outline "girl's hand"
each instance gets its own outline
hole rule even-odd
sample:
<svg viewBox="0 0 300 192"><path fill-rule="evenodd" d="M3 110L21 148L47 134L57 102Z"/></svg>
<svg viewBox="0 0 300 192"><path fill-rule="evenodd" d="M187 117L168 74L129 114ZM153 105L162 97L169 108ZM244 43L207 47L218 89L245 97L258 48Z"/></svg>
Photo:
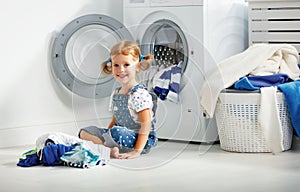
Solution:
<svg viewBox="0 0 300 192"><path fill-rule="evenodd" d="M139 157L141 154L140 152L134 150L134 151L129 152L127 153L119 154L119 159L131 159Z"/></svg>

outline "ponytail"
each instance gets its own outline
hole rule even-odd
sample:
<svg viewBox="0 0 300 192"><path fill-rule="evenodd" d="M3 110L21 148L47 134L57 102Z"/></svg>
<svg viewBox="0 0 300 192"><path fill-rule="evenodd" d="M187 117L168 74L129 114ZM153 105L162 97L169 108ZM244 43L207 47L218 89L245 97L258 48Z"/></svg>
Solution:
<svg viewBox="0 0 300 192"><path fill-rule="evenodd" d="M140 58L141 66L141 70L145 71L145 70L149 69L152 64L152 56L153 58L152 54L149 54L145 56L141 55Z"/></svg>
<svg viewBox="0 0 300 192"><path fill-rule="evenodd" d="M111 74L112 72L112 68L110 59L106 60L108 61L105 61L101 64L103 72L106 74Z"/></svg>

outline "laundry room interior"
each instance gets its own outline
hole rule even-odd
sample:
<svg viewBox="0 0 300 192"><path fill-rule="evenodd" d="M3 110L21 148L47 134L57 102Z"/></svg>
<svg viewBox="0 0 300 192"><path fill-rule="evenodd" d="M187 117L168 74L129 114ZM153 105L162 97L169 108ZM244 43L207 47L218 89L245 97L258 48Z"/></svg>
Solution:
<svg viewBox="0 0 300 192"><path fill-rule="evenodd" d="M86 191L97 190L116 191L120 190L147 191L184 191L297 191L300 174L300 117L300 0L100 0L26 0L1 1L0 12L2 26L0 32L1 67L0 78L1 95L0 100L0 191ZM134 43L139 46L139 63L143 63L147 55L151 55L151 66L146 71L137 71L137 80L151 96L151 124L157 142L146 155L141 150L136 158L120 159L111 154L115 148L123 155L121 142L111 137L118 147L109 146L104 134L98 138L106 140L99 144L82 138L80 130L86 127L107 128L115 118L115 106L111 107L117 88L123 86L114 73L116 66L111 50L115 45L124 40ZM112 74L103 73L106 66L112 67ZM176 77L174 69L179 70Z"/></svg>

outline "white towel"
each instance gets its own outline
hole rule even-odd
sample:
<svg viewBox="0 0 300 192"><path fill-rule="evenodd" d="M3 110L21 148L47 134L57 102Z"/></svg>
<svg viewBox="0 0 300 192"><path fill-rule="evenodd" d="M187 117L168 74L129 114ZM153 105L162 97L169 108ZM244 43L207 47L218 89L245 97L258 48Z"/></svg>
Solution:
<svg viewBox="0 0 300 192"><path fill-rule="evenodd" d="M214 114L215 108L219 93L225 88L229 87L238 80L243 77L255 70L262 74L263 74L265 70L269 70L276 65L280 68L280 72L288 75L291 79L295 80L299 78L300 72L298 67L298 63L299 57L297 49L291 45L285 44L254 44L242 53L232 56L226 59L217 65L215 69L209 74L207 74L200 95L200 101L207 118L212 118ZM260 66L264 66L265 67L257 68ZM265 64L268 63L269 65Z"/></svg>
<svg viewBox="0 0 300 192"><path fill-rule="evenodd" d="M258 119L262 129L263 134L270 149L273 154L275 154L284 150L283 143L283 137L282 128L280 120L279 113L277 106L277 96L276 98L277 87L262 87L261 90L260 111L258 115Z"/></svg>
<svg viewBox="0 0 300 192"><path fill-rule="evenodd" d="M63 133L59 132L48 132L50 133L46 133L40 136L36 139L36 144L37 152L45 147L45 143L47 139L51 139L55 144L62 144L68 146L73 145L82 141L80 138Z"/></svg>
<svg viewBox="0 0 300 192"><path fill-rule="evenodd" d="M299 67L297 66L298 62L298 53L293 50L288 50L285 48L277 51L269 58L263 63L262 63L258 66L252 71L251 70L250 75L256 76L271 75L280 73L283 74L288 74L288 76L292 79L298 79L299 73ZM289 55L290 53L291 55L290 57L285 57L285 55ZM292 56L294 53L296 55Z"/></svg>

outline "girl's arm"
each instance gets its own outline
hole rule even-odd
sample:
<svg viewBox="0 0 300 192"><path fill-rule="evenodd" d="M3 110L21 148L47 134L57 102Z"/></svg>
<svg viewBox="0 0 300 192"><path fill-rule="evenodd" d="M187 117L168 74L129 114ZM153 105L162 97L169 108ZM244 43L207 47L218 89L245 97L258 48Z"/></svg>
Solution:
<svg viewBox="0 0 300 192"><path fill-rule="evenodd" d="M151 125L151 120L150 109L148 108L143 110L138 113L139 119L141 123L141 126L136 143L133 151L123 154L120 155L120 158L124 159L125 158L134 158L140 156L141 153L145 146L149 136Z"/></svg>
<svg viewBox="0 0 300 192"><path fill-rule="evenodd" d="M116 125L115 120L113 115L112 118L112 119L108 126L108 130L109 129Z"/></svg>

